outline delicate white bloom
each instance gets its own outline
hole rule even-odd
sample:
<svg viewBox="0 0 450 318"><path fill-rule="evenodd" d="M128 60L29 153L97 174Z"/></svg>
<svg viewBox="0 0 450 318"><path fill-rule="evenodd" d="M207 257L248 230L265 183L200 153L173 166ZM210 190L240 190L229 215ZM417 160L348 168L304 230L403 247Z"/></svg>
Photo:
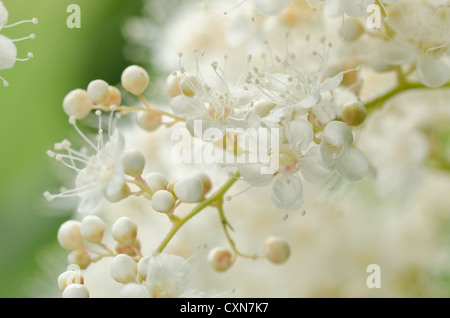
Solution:
<svg viewBox="0 0 450 318"><path fill-rule="evenodd" d="M103 143L103 129L99 127L99 137L96 145L85 136L78 127L74 117L70 117L69 122L73 125L76 130L95 152L95 154L89 156L83 151L78 151L71 148L71 143L66 140L60 143L55 144L55 151L65 150L66 154L57 153L53 151L48 151L48 155L56 159L77 172L75 188L58 194L51 194L47 192L43 195L49 200L59 197L79 196L81 200L78 209L79 212L89 212L94 210L103 198L121 198L128 193L124 192L125 182L125 177L124 168L121 160L121 156L124 150L125 142L122 134L116 129L112 132L107 142Z"/></svg>
<svg viewBox="0 0 450 318"><path fill-rule="evenodd" d="M4 35L0 34L0 70L13 68L16 61L24 61L28 60L33 57L33 53L29 52L27 58L17 58L17 46L13 43L20 41L28 39L34 39L36 35L32 34L25 37L17 39L10 39ZM17 22L13 24L8 25L8 20L9 14L7 10L2 1L0 1L0 30L16 26L23 23L30 22L37 25L38 21L36 17L31 20L25 20ZM0 80L2 80L4 86L8 86L9 84L5 79L0 76Z"/></svg>

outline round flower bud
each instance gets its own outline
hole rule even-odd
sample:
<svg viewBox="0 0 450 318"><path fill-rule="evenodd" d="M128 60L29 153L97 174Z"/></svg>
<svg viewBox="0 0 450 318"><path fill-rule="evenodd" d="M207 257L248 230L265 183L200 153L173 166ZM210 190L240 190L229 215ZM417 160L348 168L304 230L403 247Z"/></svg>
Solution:
<svg viewBox="0 0 450 318"><path fill-rule="evenodd" d="M106 103L106 104L112 106L110 105L120 106L121 102L121 94L120 90L116 87L112 86L109 86L108 91L109 89L108 97Z"/></svg>
<svg viewBox="0 0 450 318"><path fill-rule="evenodd" d="M135 242L137 235L137 225L131 218L124 216L117 219L112 226L112 235L115 240L120 243L127 245L131 245Z"/></svg>
<svg viewBox="0 0 450 318"><path fill-rule="evenodd" d="M332 149L340 150L344 147L350 147L353 142L353 135L351 130L346 123L338 121L332 121L327 124L324 130L324 140L326 144L329 148L334 148Z"/></svg>
<svg viewBox="0 0 450 318"><path fill-rule="evenodd" d="M181 89L181 91L185 96L192 97L194 96L196 91L198 91L198 89L202 87L201 83L195 75L184 75L179 84Z"/></svg>
<svg viewBox="0 0 450 318"><path fill-rule="evenodd" d="M85 269L89 266L91 262L91 258L88 252L87 252L83 249L78 248L80 249L76 249L69 253L68 257L67 257L69 264L74 264L78 265L81 269Z"/></svg>
<svg viewBox="0 0 450 318"><path fill-rule="evenodd" d="M58 241L61 246L66 249L73 250L78 248L83 245L83 238L81 234L81 225L79 221L72 220L68 220L61 225L58 231L57 236Z"/></svg>
<svg viewBox="0 0 450 318"><path fill-rule="evenodd" d="M270 236L265 242L263 247L263 251L264 255L267 259L273 263L278 264L284 263L288 259L290 255L290 250L289 246L287 242L281 238Z"/></svg>
<svg viewBox="0 0 450 318"><path fill-rule="evenodd" d="M347 125L352 126L357 126L364 122L364 119L365 121L367 115L367 111L363 103L362 103L358 101L355 101L344 104L341 112L341 116L343 120Z"/></svg>
<svg viewBox="0 0 450 318"><path fill-rule="evenodd" d="M198 202L202 199L203 195L203 183L202 179L198 176L193 174L183 177L176 182L173 189L176 196L182 201L188 203L193 203Z"/></svg>
<svg viewBox="0 0 450 318"><path fill-rule="evenodd" d="M160 173L156 172L151 172L144 178L147 184L150 188L153 193L157 192L155 191L166 189L167 185L168 187L169 182L165 176Z"/></svg>
<svg viewBox="0 0 450 318"><path fill-rule="evenodd" d="M126 90L135 95L139 96L143 93L147 86L149 82L149 76L146 70L139 66L135 65L131 65L124 70L121 76L121 81L122 85Z"/></svg>
<svg viewBox="0 0 450 318"><path fill-rule="evenodd" d="M133 283L129 283L124 286L119 293L119 298L149 298L150 296L148 289L142 284Z"/></svg>
<svg viewBox="0 0 450 318"><path fill-rule="evenodd" d="M58 286L62 292L63 291L64 291L67 286L71 284L84 284L84 278L80 272L76 271L69 270L64 272L58 276Z"/></svg>
<svg viewBox="0 0 450 318"><path fill-rule="evenodd" d="M122 155L122 162L126 174L131 176L136 177L141 175L144 169L145 165L145 159L143 155L140 151L136 150L129 150Z"/></svg>
<svg viewBox="0 0 450 318"><path fill-rule="evenodd" d="M81 284L70 284L64 289L63 294L63 298L89 298L89 292L86 286Z"/></svg>
<svg viewBox="0 0 450 318"><path fill-rule="evenodd" d="M122 188L121 191L113 194L107 194L105 190L104 196L108 201L113 203L118 202L126 198L130 195L131 191L128 185L128 184L125 183Z"/></svg>
<svg viewBox="0 0 450 318"><path fill-rule="evenodd" d="M173 207L175 203L175 198L172 193L166 190L158 190L153 194L151 204L153 209L158 212L165 213L170 211Z"/></svg>
<svg viewBox="0 0 450 318"><path fill-rule="evenodd" d="M148 132L154 131L160 127L162 122L162 117L160 114L144 111L142 112L141 112L137 115L136 119L138 126L145 130L146 131L150 131Z"/></svg>
<svg viewBox="0 0 450 318"><path fill-rule="evenodd" d="M93 215L89 216L85 216L81 222L81 234L84 239L89 242L96 244L100 243L103 237L106 227L105 222L100 218L96 216Z"/></svg>
<svg viewBox="0 0 450 318"><path fill-rule="evenodd" d="M81 89L75 89L66 95L63 101L63 109L66 114L70 117L71 115L77 119L81 119L87 116L90 112L93 106L92 102L90 100L86 91Z"/></svg>
<svg viewBox="0 0 450 318"><path fill-rule="evenodd" d="M118 254L112 262L110 270L111 277L116 281L120 283L125 284L135 282L137 274L137 265L135 261L129 256L125 254Z"/></svg>
<svg viewBox="0 0 450 318"><path fill-rule="evenodd" d="M109 85L104 80L96 79L98 80L91 81L88 86L87 89L87 93L91 101L95 104L102 104L106 102L109 96Z"/></svg>
<svg viewBox="0 0 450 318"><path fill-rule="evenodd" d="M220 247L216 247L211 250L208 255L208 261L211 266L217 271L222 272L227 270L233 264L235 259L231 251L227 248Z"/></svg>
<svg viewBox="0 0 450 318"><path fill-rule="evenodd" d="M122 243L117 243L115 247L115 251L119 254L125 254L129 256L135 256L136 254L136 249L140 249L140 241L137 239L136 239L133 244L126 245Z"/></svg>

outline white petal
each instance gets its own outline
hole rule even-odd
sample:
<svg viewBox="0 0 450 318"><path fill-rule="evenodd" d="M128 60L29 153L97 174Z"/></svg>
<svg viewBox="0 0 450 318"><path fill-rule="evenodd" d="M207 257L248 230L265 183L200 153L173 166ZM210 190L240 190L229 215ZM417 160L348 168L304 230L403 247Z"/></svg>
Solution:
<svg viewBox="0 0 450 318"><path fill-rule="evenodd" d="M348 125L343 122L339 121L330 121L327 125L324 130L324 138L325 142L329 145L337 148L350 147L353 142L353 135L351 130Z"/></svg>
<svg viewBox="0 0 450 318"><path fill-rule="evenodd" d="M313 140L314 136L313 126L308 121L301 119L297 119L288 123L285 128L285 135L290 145L297 147L302 150L305 150L310 144Z"/></svg>
<svg viewBox="0 0 450 318"><path fill-rule="evenodd" d="M5 25L7 24L8 18L8 12L6 8L2 2L1 0L0 3L0 30L3 23L3 25Z"/></svg>
<svg viewBox="0 0 450 318"><path fill-rule="evenodd" d="M271 110L269 114L265 117L265 120L275 123L277 123L283 119L284 118L289 117L291 116L293 111L294 111L294 106L289 106L285 105L283 106L277 107Z"/></svg>
<svg viewBox="0 0 450 318"><path fill-rule="evenodd" d="M329 123L331 121L336 119L339 113L339 108L335 104L327 102L322 102L312 107L312 113L315 115L316 119L320 124L325 125Z"/></svg>
<svg viewBox="0 0 450 318"><path fill-rule="evenodd" d="M317 155L318 147L312 147L308 152L304 154L304 157L300 160L299 164L300 170L302 174L306 181L313 183L325 183L329 181L332 177L334 173L330 169L326 168L317 161Z"/></svg>
<svg viewBox="0 0 450 318"><path fill-rule="evenodd" d="M420 80L425 86L432 87L438 87L442 86L448 82L450 74L449 67L443 62L436 58L427 55L419 60L417 66L417 74Z"/></svg>
<svg viewBox="0 0 450 318"><path fill-rule="evenodd" d="M298 105L301 108L308 109L316 105L319 99L319 94L312 94L301 101Z"/></svg>
<svg viewBox="0 0 450 318"><path fill-rule="evenodd" d="M366 11L368 6L376 1L372 0L343 0L342 7L343 11L348 15L351 17L361 17L366 15Z"/></svg>
<svg viewBox="0 0 450 318"><path fill-rule="evenodd" d="M271 183L273 179L273 174L265 174L261 172L262 168L267 166L260 164L256 163L254 164L243 164L238 166L238 170L243 180L251 185L256 186L265 186Z"/></svg>
<svg viewBox="0 0 450 318"><path fill-rule="evenodd" d="M88 213L94 211L100 203L103 197L103 189L99 188L88 192L83 194L81 197L81 201L78 208L78 212L83 213Z"/></svg>
<svg viewBox="0 0 450 318"><path fill-rule="evenodd" d="M334 163L335 158L335 154L331 152L331 150L322 142L319 146L316 156L319 163L326 168L330 170L334 170L335 168L335 161Z"/></svg>
<svg viewBox="0 0 450 318"><path fill-rule="evenodd" d="M344 73L345 72L341 72L330 78L327 78L324 82L320 84L320 92L328 91L336 88L340 85L343 79Z"/></svg>
<svg viewBox="0 0 450 318"><path fill-rule="evenodd" d="M3 35L0 35L0 70L5 69L9 69L13 67L16 61L17 55L17 49L15 45L10 39Z"/></svg>
<svg viewBox="0 0 450 318"><path fill-rule="evenodd" d="M380 54L384 60L388 63L392 65L401 65L410 63L414 60L415 56L415 50L413 46L409 44L400 41L392 40L393 41L388 41L382 44L380 50Z"/></svg>
<svg viewBox="0 0 450 318"><path fill-rule="evenodd" d="M206 112L205 105L198 100L194 98L188 97L183 95L179 95L171 99L170 107L175 115L182 117L189 118L195 118L202 117Z"/></svg>
<svg viewBox="0 0 450 318"><path fill-rule="evenodd" d="M301 181L299 177L293 176L283 176L278 178L274 184L271 198L274 204L285 211L293 211L297 210L301 208L303 203L303 186Z"/></svg>
<svg viewBox="0 0 450 318"><path fill-rule="evenodd" d="M354 148L350 148L339 156L336 160L336 169L340 175L347 179L351 181L357 181L366 176L369 170L368 162L366 158L363 153L359 150Z"/></svg>
<svg viewBox="0 0 450 318"><path fill-rule="evenodd" d="M114 170L111 176L110 177L108 184L106 185L105 194L109 197L114 197L120 193L122 192L124 184L125 184L125 176L124 169L120 161L116 161L114 165Z"/></svg>
<svg viewBox="0 0 450 318"><path fill-rule="evenodd" d="M260 14L267 15L276 15L283 11L289 4L290 0L253 0L254 5L256 9Z"/></svg>

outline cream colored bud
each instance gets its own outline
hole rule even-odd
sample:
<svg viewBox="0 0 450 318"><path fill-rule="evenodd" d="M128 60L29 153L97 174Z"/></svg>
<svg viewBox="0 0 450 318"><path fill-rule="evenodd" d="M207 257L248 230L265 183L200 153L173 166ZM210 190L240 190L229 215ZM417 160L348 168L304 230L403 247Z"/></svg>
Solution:
<svg viewBox="0 0 450 318"><path fill-rule="evenodd" d="M124 216L117 219L114 223L112 227L112 236L117 242L122 243L128 245L133 245L137 237L137 225L131 218Z"/></svg>
<svg viewBox="0 0 450 318"><path fill-rule="evenodd" d="M78 265L80 269L85 269L89 266L91 262L91 258L89 254L83 249L78 248L78 249L73 250L67 257L69 264L74 264Z"/></svg>
<svg viewBox="0 0 450 318"><path fill-rule="evenodd" d="M129 150L123 154L121 159L126 174L131 176L136 177L141 175L144 169L145 165L145 158L141 152L137 150Z"/></svg>
<svg viewBox="0 0 450 318"><path fill-rule="evenodd" d="M109 195L105 192L104 196L108 201L113 203L118 202L126 198L130 195L131 191L128 185L128 184L125 183L122 188L121 191L118 192L113 194L109 194Z"/></svg>
<svg viewBox="0 0 450 318"><path fill-rule="evenodd" d="M203 195L205 195L211 190L212 186L212 182L210 178L206 173L202 172L196 172L195 175L199 176L201 179L203 183Z"/></svg>
<svg viewBox="0 0 450 318"><path fill-rule="evenodd" d="M64 272L58 276L58 286L61 291L64 291L67 286L71 284L84 284L84 278L82 274L78 271L75 271L69 270Z"/></svg>
<svg viewBox="0 0 450 318"><path fill-rule="evenodd" d="M137 265L133 258L125 254L118 254L114 259L111 265L110 272L112 278L116 281L120 283L125 284L135 282L137 275Z"/></svg>
<svg viewBox="0 0 450 318"><path fill-rule="evenodd" d="M208 261L211 266L217 271L221 272L225 271L230 268L232 264L233 264L235 259L230 249L222 247L216 247L211 250L208 255Z"/></svg>
<svg viewBox="0 0 450 318"><path fill-rule="evenodd" d="M264 255L267 259L273 263L278 264L284 263L289 258L290 254L290 248L287 242L283 239L275 236L270 236L265 242L263 247L263 251Z"/></svg>
<svg viewBox="0 0 450 318"><path fill-rule="evenodd" d="M88 298L90 297L89 292L86 286L81 284L70 284L64 289L62 297L65 298Z"/></svg>
<svg viewBox="0 0 450 318"><path fill-rule="evenodd" d="M166 80L166 90L170 97L174 97L180 95L181 93L180 86L179 82L181 81L181 75L176 73L173 73L168 76Z"/></svg>
<svg viewBox="0 0 450 318"><path fill-rule="evenodd" d="M107 99L106 104L110 106L112 105L119 106L121 105L121 94L120 90L116 87L112 86L109 86L108 90L109 90L108 98Z"/></svg>
<svg viewBox="0 0 450 318"><path fill-rule="evenodd" d="M84 242L83 238L81 234L81 225L79 221L72 220L68 220L61 225L58 231L57 236L58 241L61 246L66 249L73 250L78 248L82 246Z"/></svg>
<svg viewBox="0 0 450 318"><path fill-rule="evenodd" d="M178 180L175 184L173 190L177 198L184 202L189 203L193 203L198 202L202 199L203 195L203 180L197 175L193 174L191 175L185 176Z"/></svg>
<svg viewBox="0 0 450 318"><path fill-rule="evenodd" d="M100 218L94 215L90 215L83 218L81 222L81 234L85 240L92 243L97 244L101 243L106 227L105 222Z"/></svg>
<svg viewBox="0 0 450 318"><path fill-rule="evenodd" d="M146 279L148 271L148 264L152 256L150 255L149 255L140 259L137 265L137 270L140 277L141 278L144 280Z"/></svg>
<svg viewBox="0 0 450 318"><path fill-rule="evenodd" d="M122 85L126 90L135 95L139 96L143 93L147 86L149 82L149 76L146 70L139 66L135 65L131 65L124 70L121 76L121 81Z"/></svg>
<svg viewBox="0 0 450 318"><path fill-rule="evenodd" d="M161 125L162 121L162 115L160 114L144 111L138 114L136 118L136 121L139 127L149 132L157 130Z"/></svg>
<svg viewBox="0 0 450 318"><path fill-rule="evenodd" d="M169 183L168 179L163 175L160 173L156 172L152 172L147 175L146 174L145 180L147 184L150 188L153 193L157 192L155 191L166 189Z"/></svg>
<svg viewBox="0 0 450 318"><path fill-rule="evenodd" d="M87 89L87 93L90 100L95 104L104 104L107 100L109 96L109 87L108 83L103 80L99 79L92 81L88 85Z"/></svg>
<svg viewBox="0 0 450 318"><path fill-rule="evenodd" d="M165 213L169 212L173 207L175 203L175 198L172 193L166 190L158 190L153 194L151 204L153 209L158 212Z"/></svg>
<svg viewBox="0 0 450 318"><path fill-rule="evenodd" d="M63 109L66 114L70 117L71 116L75 117L76 119L80 119L84 118L89 114L92 109L93 105L91 100L90 100L86 91L81 89L75 89L66 95L63 101Z"/></svg>
<svg viewBox="0 0 450 318"><path fill-rule="evenodd" d="M121 298L150 298L150 296L149 292L147 288L144 284L130 283L124 286L119 293L118 297Z"/></svg>
<svg viewBox="0 0 450 318"><path fill-rule="evenodd" d="M364 105L364 104L359 101L355 101L344 104L341 112L341 116L343 120L347 125L352 126L357 126L361 124L365 121L367 115L367 111Z"/></svg>

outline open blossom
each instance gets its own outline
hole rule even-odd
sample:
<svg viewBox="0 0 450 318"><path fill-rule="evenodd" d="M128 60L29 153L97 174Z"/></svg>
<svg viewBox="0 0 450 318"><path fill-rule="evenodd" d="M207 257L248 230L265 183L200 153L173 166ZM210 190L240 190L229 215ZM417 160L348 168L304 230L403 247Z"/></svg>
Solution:
<svg viewBox="0 0 450 318"><path fill-rule="evenodd" d="M17 55L18 54L16 45L13 43L27 39L34 39L36 35L32 34L25 37L17 39L11 39L4 35L0 33L0 70L6 69L10 69L14 67L16 61L25 61L33 57L33 55L30 51L27 55L27 58L18 58ZM8 22L9 13L8 12L2 1L0 1L0 31L23 23L30 22L37 25L38 21L36 17L31 20L25 20L17 22L13 24L7 24ZM4 86L8 86L9 84L4 78L0 76L0 80L2 80Z"/></svg>
<svg viewBox="0 0 450 318"><path fill-rule="evenodd" d="M387 64L394 65L406 65L415 64L418 78L423 84L429 87L440 87L448 82L450 75L450 68L448 62L448 58L450 55L450 20L449 18L450 6L444 3L441 6L435 7L418 0L416 1L404 1L393 7L386 23L392 34L388 35L389 40L384 42L380 49L380 55Z"/></svg>
<svg viewBox="0 0 450 318"><path fill-rule="evenodd" d="M66 140L55 144L55 151L65 151L65 153L60 153L52 151L48 151L48 155L63 163L63 164L76 171L75 188L56 194L45 193L46 198L49 200L60 197L78 196L81 200L78 209L79 212L90 212L96 208L103 198L113 201L120 199L126 194L125 174L121 158L125 145L124 139L120 131L116 129L110 133L109 139L105 144L102 138L103 131L100 127L98 138L97 145L88 139L78 128L74 117L70 117L70 122L87 143L89 147L94 150L94 154L89 156L85 150L79 151L71 148L71 143Z"/></svg>

